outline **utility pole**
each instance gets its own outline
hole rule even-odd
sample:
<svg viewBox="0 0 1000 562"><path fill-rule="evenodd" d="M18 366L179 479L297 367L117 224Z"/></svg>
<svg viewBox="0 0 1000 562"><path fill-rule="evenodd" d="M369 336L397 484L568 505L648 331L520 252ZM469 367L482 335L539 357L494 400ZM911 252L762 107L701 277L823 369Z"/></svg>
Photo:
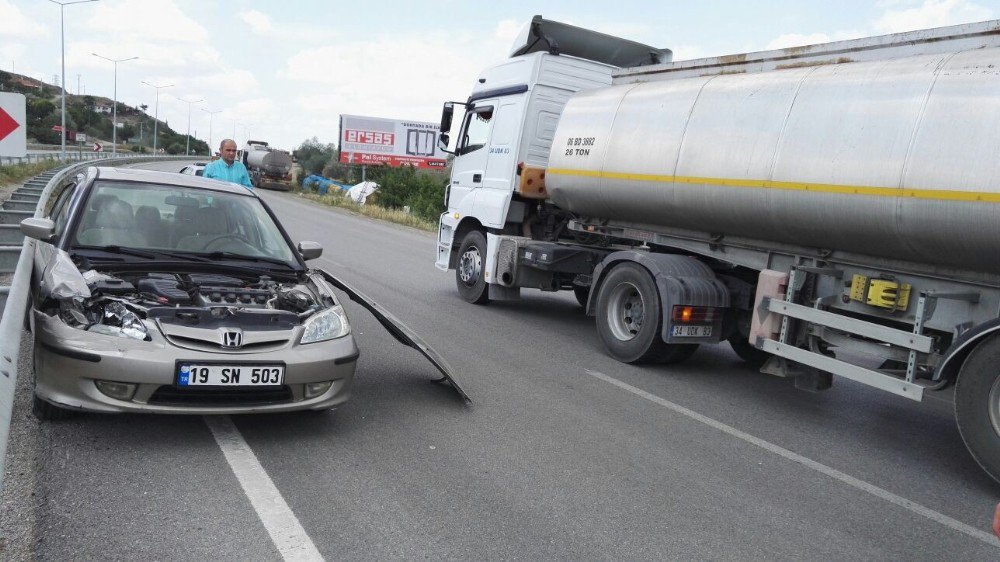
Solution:
<svg viewBox="0 0 1000 562"><path fill-rule="evenodd" d="M81 91L80 84L81 74L78 73L77 76L77 87L78 85L77 91L77 95L80 96L81 95Z"/></svg>
<svg viewBox="0 0 1000 562"><path fill-rule="evenodd" d="M211 111L202 107L202 110L210 115L209 143L209 157L211 158L213 151L214 144L213 143L213 134L212 123L214 114L221 112L222 110Z"/></svg>
<svg viewBox="0 0 1000 562"><path fill-rule="evenodd" d="M113 134L112 157L116 157L117 149L117 63L122 62L138 59L138 57L132 57L121 59L111 59L95 53L91 53L95 56L111 62L114 64L114 89L113 112Z"/></svg>
<svg viewBox="0 0 1000 562"><path fill-rule="evenodd" d="M176 98L179 100L188 103L189 108L188 117L186 151L186 155L190 155L190 129L191 109L193 104L202 102L204 99L200 99L191 101L178 97Z"/></svg>
<svg viewBox="0 0 1000 562"><path fill-rule="evenodd" d="M158 130L158 102L160 89L171 87L174 85L172 84L158 86L145 81L140 83L153 87L156 91L156 98L154 114L154 129L153 152L155 155L157 152Z"/></svg>
<svg viewBox="0 0 1000 562"><path fill-rule="evenodd" d="M65 44L64 21L64 10L65 6L75 4L93 2L98 0L84 0L66 1L48 0L60 6L60 21L61 43L61 66L63 82L65 82ZM66 161L66 121L65 88L63 88L61 94L61 150L60 154L61 160ZM1 454L6 451L0 451Z"/></svg>

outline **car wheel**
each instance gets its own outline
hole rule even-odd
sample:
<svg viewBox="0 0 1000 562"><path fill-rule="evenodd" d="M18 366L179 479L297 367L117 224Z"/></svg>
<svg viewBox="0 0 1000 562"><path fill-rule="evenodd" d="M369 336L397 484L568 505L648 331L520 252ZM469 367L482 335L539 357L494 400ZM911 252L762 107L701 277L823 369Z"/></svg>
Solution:
<svg viewBox="0 0 1000 562"><path fill-rule="evenodd" d="M964 442L977 463L995 480L1000 481L1000 367L1000 337L993 336L975 347L961 366L956 385L954 402L956 422Z"/></svg>
<svg viewBox="0 0 1000 562"><path fill-rule="evenodd" d="M598 333L609 354L617 360L627 363L653 362L674 363L687 359L696 350L697 344L667 344L661 339L662 315L660 299L655 283L648 271L635 263L625 263L615 267L601 285L597 298L597 325Z"/></svg>
<svg viewBox="0 0 1000 562"><path fill-rule="evenodd" d="M460 246L458 254L459 259L456 268L456 284L459 292L463 299L470 303L477 304L485 304L489 303L488 286L484 278L486 250L486 239L482 232L474 230L467 233Z"/></svg>
<svg viewBox="0 0 1000 562"><path fill-rule="evenodd" d="M40 398L35 394L33 394L32 413L39 421L51 421L71 418L78 414L77 412L58 407Z"/></svg>

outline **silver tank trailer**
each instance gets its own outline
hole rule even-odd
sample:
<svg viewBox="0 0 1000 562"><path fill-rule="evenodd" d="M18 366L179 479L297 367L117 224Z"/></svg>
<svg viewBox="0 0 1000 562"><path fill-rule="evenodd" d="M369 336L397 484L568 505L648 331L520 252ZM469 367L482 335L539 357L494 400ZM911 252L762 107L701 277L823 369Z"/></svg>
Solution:
<svg viewBox="0 0 1000 562"><path fill-rule="evenodd" d="M249 145L246 150L245 157L245 165L249 167L256 167L266 174L277 177L283 177L291 170L293 163L289 153L259 145Z"/></svg>
<svg viewBox="0 0 1000 562"><path fill-rule="evenodd" d="M580 215L715 234L724 234L996 273L1000 271L1000 48L989 49L879 61L793 68L755 74L719 75L611 87L577 93L568 102L557 125L545 181L552 202Z"/></svg>

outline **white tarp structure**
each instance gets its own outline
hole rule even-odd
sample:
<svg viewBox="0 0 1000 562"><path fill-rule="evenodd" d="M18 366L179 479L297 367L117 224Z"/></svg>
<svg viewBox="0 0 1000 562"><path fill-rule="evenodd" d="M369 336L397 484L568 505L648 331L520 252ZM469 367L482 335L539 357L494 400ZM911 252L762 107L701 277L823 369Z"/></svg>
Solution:
<svg viewBox="0 0 1000 562"><path fill-rule="evenodd" d="M347 192L347 196L356 203L364 205L368 197L378 190L378 183L371 181L365 181L351 187Z"/></svg>

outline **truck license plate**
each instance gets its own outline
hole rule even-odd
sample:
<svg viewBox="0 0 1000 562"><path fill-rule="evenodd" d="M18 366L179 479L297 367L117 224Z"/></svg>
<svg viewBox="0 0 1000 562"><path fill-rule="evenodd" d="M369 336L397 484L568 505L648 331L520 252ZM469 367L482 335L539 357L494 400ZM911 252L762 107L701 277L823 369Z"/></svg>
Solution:
<svg viewBox="0 0 1000 562"><path fill-rule="evenodd" d="M282 385L285 366L276 365L264 366L242 365L217 365L182 364L179 369L178 378L178 386L267 386Z"/></svg>
<svg viewBox="0 0 1000 562"><path fill-rule="evenodd" d="M676 337L711 337L712 333L712 326L678 326L676 325L672 327L671 336Z"/></svg>

